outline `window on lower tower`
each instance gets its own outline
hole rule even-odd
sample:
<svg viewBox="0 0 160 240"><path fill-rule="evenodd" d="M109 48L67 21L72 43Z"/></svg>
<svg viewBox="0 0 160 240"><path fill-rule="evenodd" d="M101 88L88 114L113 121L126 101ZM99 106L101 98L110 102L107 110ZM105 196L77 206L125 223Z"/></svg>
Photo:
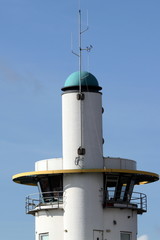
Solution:
<svg viewBox="0 0 160 240"><path fill-rule="evenodd" d="M129 232L121 232L120 235L120 240L131 240L131 233Z"/></svg>
<svg viewBox="0 0 160 240"><path fill-rule="evenodd" d="M39 235L39 240L49 240L49 233L43 233Z"/></svg>

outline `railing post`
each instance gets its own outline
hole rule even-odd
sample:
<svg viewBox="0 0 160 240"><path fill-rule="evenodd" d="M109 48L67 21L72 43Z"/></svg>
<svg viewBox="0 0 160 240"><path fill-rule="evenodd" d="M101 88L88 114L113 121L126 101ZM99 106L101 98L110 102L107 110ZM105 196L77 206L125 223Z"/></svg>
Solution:
<svg viewBox="0 0 160 240"><path fill-rule="evenodd" d="M140 207L143 211L143 203L142 194L140 192Z"/></svg>
<svg viewBox="0 0 160 240"><path fill-rule="evenodd" d="M59 191L58 193L58 209L59 207Z"/></svg>
<svg viewBox="0 0 160 240"><path fill-rule="evenodd" d="M27 214L27 210L28 206L27 207L28 200L27 202L28 197L29 196L26 197L25 208Z"/></svg>

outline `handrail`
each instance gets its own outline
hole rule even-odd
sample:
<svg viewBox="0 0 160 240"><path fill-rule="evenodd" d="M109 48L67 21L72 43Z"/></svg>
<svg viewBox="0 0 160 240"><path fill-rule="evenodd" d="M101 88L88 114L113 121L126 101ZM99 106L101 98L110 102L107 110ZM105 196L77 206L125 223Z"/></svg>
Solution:
<svg viewBox="0 0 160 240"><path fill-rule="evenodd" d="M49 191L51 192L47 192L37 193L31 194L26 197L26 203L25 205L26 213L29 213L37 209L40 209L40 207L49 205L53 205L55 208L59 208L61 206L59 205L63 203L63 191Z"/></svg>
<svg viewBox="0 0 160 240"><path fill-rule="evenodd" d="M120 194L115 193L115 191L111 190L107 190L109 191L104 191L103 198L103 207L122 208L129 208L137 210L137 212L141 214L142 213L147 211L147 197L145 194L137 192L133 192L131 196L127 195L127 197L123 197L125 196L125 192L123 191L122 190ZM59 208L62 207L63 201L63 191L54 191L50 192L46 192L30 194L30 195L26 197L26 204L25 209L26 207L26 213L32 213L36 211L37 210L43 209L47 207ZM120 197L118 199L117 195L118 196Z"/></svg>
<svg viewBox="0 0 160 240"><path fill-rule="evenodd" d="M125 196L125 191L122 191L118 194L117 192L116 195L114 190L107 190L109 191L104 191L103 200L103 206L106 207L119 207L122 205L126 207L127 208L133 208L138 210L140 212L138 213L146 212L147 210L147 197L144 193L134 192L130 195ZM120 197L117 197L118 196Z"/></svg>

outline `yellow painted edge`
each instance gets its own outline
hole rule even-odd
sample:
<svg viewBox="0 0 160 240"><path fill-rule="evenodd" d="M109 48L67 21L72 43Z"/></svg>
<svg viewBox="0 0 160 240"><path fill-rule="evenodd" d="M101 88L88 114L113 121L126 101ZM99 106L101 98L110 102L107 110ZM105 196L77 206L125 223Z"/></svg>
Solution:
<svg viewBox="0 0 160 240"><path fill-rule="evenodd" d="M12 177L12 180L16 180L17 178L30 176L37 175L44 175L66 173L98 173L102 172L115 173L124 173L139 174L144 175L153 176L159 179L160 176L158 174L151 172L141 171L137 170L119 169L70 169L66 170L54 170L42 171L38 171L26 172L17 174Z"/></svg>

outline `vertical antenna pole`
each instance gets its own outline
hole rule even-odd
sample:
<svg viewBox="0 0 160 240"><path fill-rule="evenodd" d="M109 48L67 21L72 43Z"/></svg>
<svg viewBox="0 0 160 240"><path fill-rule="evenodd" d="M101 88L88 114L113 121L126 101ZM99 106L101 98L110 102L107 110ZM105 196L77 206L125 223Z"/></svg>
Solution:
<svg viewBox="0 0 160 240"><path fill-rule="evenodd" d="M79 57L79 92L77 96L78 96L77 100L81 100L79 101L80 115L80 148L79 146L77 153L78 151L78 156L75 163L77 165L78 165L80 160L81 161L83 162L83 158L84 157L80 156L85 154L85 149L83 145L83 130L82 132L83 124L83 118L82 109L83 107L82 100L84 100L84 94L82 94L82 80L81 82L82 74L82 51L85 50L88 52L91 50L92 46L92 45L83 49L81 46L82 44L82 37L81 35L88 30L88 25L86 29L82 30L81 17L81 10L79 10L78 22L79 24L78 38L79 42L79 50L78 54L76 53L72 50L72 53ZM87 26L88 24L88 12L87 14ZM71 45L72 43L72 38L71 40ZM82 166L81 166L82 168L84 167Z"/></svg>
<svg viewBox="0 0 160 240"><path fill-rule="evenodd" d="M79 10L79 92L81 96L82 87L81 89L81 56L82 58L81 54L82 50L81 45L81 31L82 33L81 26L81 10ZM81 130L80 143L80 148L82 148L83 143L83 139L82 134L83 136L82 129L82 102L80 99L80 121L81 127L80 125Z"/></svg>
<svg viewBox="0 0 160 240"><path fill-rule="evenodd" d="M82 49L81 48L81 10L79 10L79 91L81 94L81 56L82 58L81 53Z"/></svg>

